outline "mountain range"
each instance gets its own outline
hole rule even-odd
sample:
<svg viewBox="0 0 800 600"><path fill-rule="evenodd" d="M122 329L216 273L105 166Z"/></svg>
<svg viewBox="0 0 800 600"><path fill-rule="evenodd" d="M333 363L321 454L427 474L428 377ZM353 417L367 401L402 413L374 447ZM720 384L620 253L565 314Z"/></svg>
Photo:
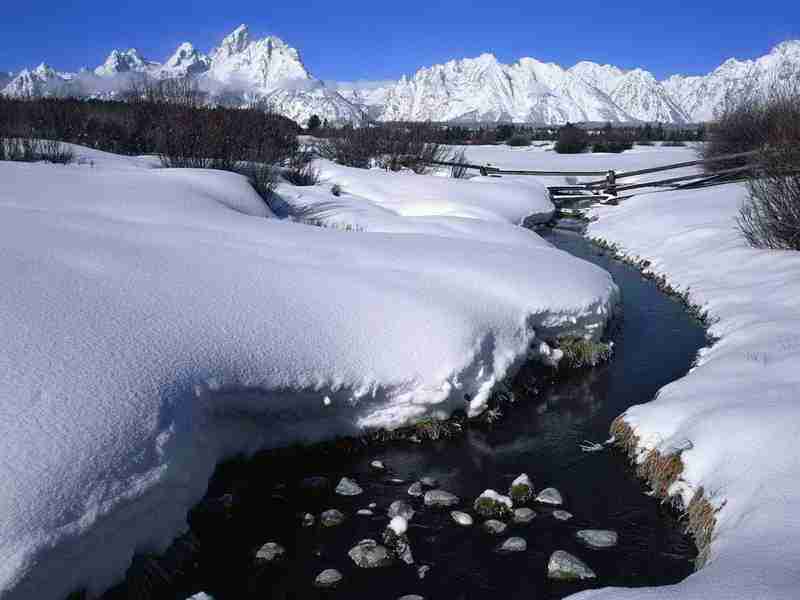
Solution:
<svg viewBox="0 0 800 600"><path fill-rule="evenodd" d="M766 88L773 80L800 75L800 40L782 42L766 55L753 60L730 59L705 76L673 76L661 81L642 68L628 70L585 61L568 68L527 57L506 65L489 53L420 69L411 77L369 88L324 83L309 72L297 50L275 36L253 39L246 25L240 25L207 55L186 41L163 63L146 59L135 49L113 50L102 65L74 73L58 72L46 64L14 74L0 72L0 89L4 95L19 97L70 95L90 97L113 97L130 85L132 76L158 78L191 77L214 98L240 104L261 98L279 112L303 124L314 114L332 123L357 122L366 117L381 121L500 122L551 124L587 121L688 123L710 121L728 98L749 90Z"/></svg>

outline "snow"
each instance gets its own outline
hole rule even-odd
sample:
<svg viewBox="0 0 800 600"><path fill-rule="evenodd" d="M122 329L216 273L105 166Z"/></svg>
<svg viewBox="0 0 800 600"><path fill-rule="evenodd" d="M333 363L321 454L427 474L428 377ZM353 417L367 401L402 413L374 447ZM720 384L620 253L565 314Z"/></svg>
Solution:
<svg viewBox="0 0 800 600"><path fill-rule="evenodd" d="M240 25L206 56L186 41L162 64L145 59L135 50L112 50L104 64L81 74L75 85L68 85L75 75L49 69L23 70L2 88L2 93L21 97L48 95L67 89L73 95L113 95L129 86L128 73L145 73L158 78L195 76L205 90L237 96L243 104L255 98L266 99L275 110L304 125L313 114L330 121L360 123L365 114L382 121L483 122L511 122L549 124L588 121L685 123L710 121L728 97L734 97L755 85L762 89L800 68L800 40L783 42L758 59L742 61L730 59L707 75L685 77L678 74L660 82L649 71L639 68L628 70L583 60L570 68L524 56L512 64L501 63L490 53L422 68L410 77L370 84L325 84L310 73L297 50L276 36L252 39L247 25Z"/></svg>
<svg viewBox="0 0 800 600"><path fill-rule="evenodd" d="M526 210L549 209L541 188L532 184L521 192L497 182L460 182L401 174L339 173L355 193L363 194L371 216L380 208L393 215L387 230L343 231L277 220L241 176L224 172L154 169L153 158L126 158L77 148L79 165L0 163L0 273L7 284L0 289L0 481L0 593L4 598L61 597L83 586L97 594L123 576L134 550L160 551L186 527L186 510L201 498L216 463L233 454L362 431L365 426L393 427L466 407L474 415L483 410L494 383L510 373L538 342L562 334L598 336L619 292L606 272L554 248L533 233L515 227ZM329 193L323 184L308 193Z"/></svg>
<svg viewBox="0 0 800 600"><path fill-rule="evenodd" d="M690 290L690 300L708 310L714 322L709 331L720 340L700 353L697 366L686 376L662 388L654 401L628 410L624 418L634 429L643 451L684 448L681 457L685 467L681 482L671 490L686 502L702 486L713 505L719 509L709 564L678 585L647 589L608 589L577 594L574 599L673 600L689 598L728 600L747 598L796 599L800 585L797 558L800 554L800 459L796 450L800 412L798 403L800 351L800 253L749 248L736 229L734 219L747 194L743 185L731 184L704 190L639 195L616 206L592 210L599 220L589 226L589 235L619 244L625 253L652 261L650 271L665 275L674 287Z"/></svg>
<svg viewBox="0 0 800 600"><path fill-rule="evenodd" d="M478 177L462 180L430 175L422 176L409 172L393 173L378 169L368 170L346 167L321 159L314 164L320 174L320 185L313 187L280 186L277 193L292 207L311 209L313 217L333 226L352 226L360 230L390 233L418 233L430 235L474 239L498 243L531 243L530 233L516 226L529 217L536 223L551 219L554 209L544 185L529 178L506 178ZM331 191L335 184L342 193L336 197Z"/></svg>
<svg viewBox="0 0 800 600"><path fill-rule="evenodd" d="M396 535L400 536L406 533L408 526L408 521L402 516L396 516L392 518L388 526Z"/></svg>

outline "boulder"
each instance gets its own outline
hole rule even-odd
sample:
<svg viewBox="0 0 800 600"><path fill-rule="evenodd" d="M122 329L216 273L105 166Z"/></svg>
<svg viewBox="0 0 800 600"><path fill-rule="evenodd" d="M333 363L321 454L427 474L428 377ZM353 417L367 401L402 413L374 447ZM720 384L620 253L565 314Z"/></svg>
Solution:
<svg viewBox="0 0 800 600"><path fill-rule="evenodd" d="M353 480L346 477L343 477L338 484L335 490L337 495L346 496L355 496L363 493L363 489Z"/></svg>
<svg viewBox="0 0 800 600"><path fill-rule="evenodd" d="M596 578L595 573L580 559L562 550L558 550L553 553L548 562L548 576L550 579L571 581Z"/></svg>
<svg viewBox="0 0 800 600"><path fill-rule="evenodd" d="M263 564L272 562L280 559L284 557L286 553L285 548L279 544L274 542L268 542L261 546L254 557L257 564Z"/></svg>
<svg viewBox="0 0 800 600"><path fill-rule="evenodd" d="M440 507L445 508L454 506L460 503L460 499L455 495L446 491L436 489L438 490L430 490L424 494L424 502L427 507Z"/></svg>
<svg viewBox="0 0 800 600"><path fill-rule="evenodd" d="M507 525L501 521L491 519L486 521L483 525L483 529L488 533L492 535L499 535L505 532Z"/></svg>
<svg viewBox="0 0 800 600"><path fill-rule="evenodd" d="M389 507L387 513L388 517L391 519L395 517L400 516L407 520L411 520L415 514L415 510L407 503L401 500L395 500Z"/></svg>
<svg viewBox="0 0 800 600"><path fill-rule="evenodd" d="M609 530L586 529L584 530L579 530L576 534L577 539L582 543L590 547L597 548L609 548L617 545L618 541L618 535L615 531Z"/></svg>
<svg viewBox="0 0 800 600"><path fill-rule="evenodd" d="M408 489L408 494L413 497L421 497L424 492L422 484L419 481L412 484Z"/></svg>
<svg viewBox="0 0 800 600"><path fill-rule="evenodd" d="M475 501L473 506L476 513L486 518L506 518L511 515L513 503L509 497L500 494L493 490L489 489L481 494Z"/></svg>
<svg viewBox="0 0 800 600"><path fill-rule="evenodd" d="M339 525L344 522L346 518L343 513L336 509L331 509L323 512L320 516L320 522L323 527L334 527Z"/></svg>
<svg viewBox="0 0 800 600"><path fill-rule="evenodd" d="M525 539L520 537L512 537L505 540L496 550L501 553L506 553L523 552L527 550L527 543Z"/></svg>
<svg viewBox="0 0 800 600"><path fill-rule="evenodd" d="M533 497L534 487L528 475L523 473L514 480L511 485L509 491L509 495L515 505L519 505L527 503Z"/></svg>
<svg viewBox="0 0 800 600"><path fill-rule="evenodd" d="M528 508L516 508L513 513L513 522L516 524L527 524L531 522L535 519L536 513L532 509Z"/></svg>
<svg viewBox="0 0 800 600"><path fill-rule="evenodd" d="M391 555L388 549L384 546L378 544L374 539L363 539L347 553L353 561L358 567L365 568L376 568L388 566L392 563Z"/></svg>
<svg viewBox="0 0 800 600"><path fill-rule="evenodd" d="M314 585L320 588L331 588L337 586L343 579L342 573L335 569L327 569L323 571L315 578Z"/></svg>
<svg viewBox="0 0 800 600"><path fill-rule="evenodd" d="M557 489L551 487L543 490L536 496L536 502L550 505L559 506L563 504L563 498L561 494Z"/></svg>
<svg viewBox="0 0 800 600"><path fill-rule="evenodd" d="M450 513L453 520L459 525L465 527L472 526L474 522L472 516L467 513L460 511L453 511Z"/></svg>
<svg viewBox="0 0 800 600"><path fill-rule="evenodd" d="M413 557L409 540L406 534L408 523L403 517L399 516L393 518L383 534L383 543L392 553L395 557L409 565L414 563Z"/></svg>

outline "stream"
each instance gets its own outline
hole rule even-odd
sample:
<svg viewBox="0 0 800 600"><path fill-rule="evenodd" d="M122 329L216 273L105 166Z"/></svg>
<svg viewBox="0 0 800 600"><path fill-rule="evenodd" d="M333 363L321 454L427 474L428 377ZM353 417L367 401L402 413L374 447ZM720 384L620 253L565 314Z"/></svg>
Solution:
<svg viewBox="0 0 800 600"><path fill-rule="evenodd" d="M221 525L195 525L202 541L197 570L188 589L207 592L217 600L251 598L355 598L395 600L409 593L429 599L488 599L499 600L560 598L584 589L611 586L656 586L676 583L693 572L694 545L673 513L647 494L619 450L584 453L579 446L583 441L605 442L611 421L630 406L651 400L659 388L687 372L699 348L707 344L705 331L678 302L663 294L634 269L611 258L574 232L556 229L544 234L552 243L609 271L622 290L623 312L610 337L615 343L614 358L608 365L577 371L533 395L527 388L513 388L517 401L494 427L472 428L454 439L423 443L395 442L352 456L333 452L313 462L290 458L234 462L219 469L209 488L209 497L233 491L237 503L234 515ZM511 524L502 536L490 536L472 509L473 500L487 487L506 494L513 479L521 473L528 473L537 491L552 486L561 491L570 521L555 520L551 508L531 503L538 516L528 525ZM402 498L418 511L409 524L408 535L416 564L363 569L351 562L347 551L363 538L382 539L388 504ZM458 508L476 516L473 527L460 527L450 518L450 509L425 508L421 499L407 495L409 485L424 476L437 478L439 487L462 498ZM581 558L598 576L580 584L548 580L547 563L552 551L561 549ZM574 533L583 528L608 529L619 533L618 546L594 550L578 543ZM329 528L301 526L302 513L318 514L333 507L347 515L344 524ZM256 569L252 563L256 549L270 540L286 548L286 558ZM313 586L316 575L330 567L339 570L344 577L338 588L324 591ZM343 475L355 479L365 493L350 497L333 495L332 489ZM498 544L512 535L527 540L527 551L510 554L495 553ZM331 485L311 494L299 484L302 477L325 476ZM376 472L369 464L376 459L386 464L387 472ZM375 502L373 517L355 514ZM419 564L431 567L422 580L418 574Z"/></svg>

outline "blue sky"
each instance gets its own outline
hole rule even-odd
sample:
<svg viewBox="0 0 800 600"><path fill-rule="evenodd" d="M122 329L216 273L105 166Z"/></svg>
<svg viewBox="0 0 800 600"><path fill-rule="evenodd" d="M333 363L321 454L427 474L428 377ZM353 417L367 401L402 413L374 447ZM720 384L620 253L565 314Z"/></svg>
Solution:
<svg viewBox="0 0 800 600"><path fill-rule="evenodd" d="M325 80L390 79L434 63L491 51L506 63L525 55L569 66L582 59L628 67L641 66L662 77L675 73L696 74L708 72L729 57L750 58L762 55L782 40L800 37L800 0L750 2L714 0L639 2L503 0L477 2L448 0L352 1L328 2L316 0L279 1L257 0L176 2L143 0L133 2L101 0L8 0L0 11L0 70L17 70L46 61L57 69L68 70L101 64L110 49L135 46L149 59L164 61L180 42L189 40L206 52L239 23L247 23L255 34L277 34L299 50L312 74Z"/></svg>

